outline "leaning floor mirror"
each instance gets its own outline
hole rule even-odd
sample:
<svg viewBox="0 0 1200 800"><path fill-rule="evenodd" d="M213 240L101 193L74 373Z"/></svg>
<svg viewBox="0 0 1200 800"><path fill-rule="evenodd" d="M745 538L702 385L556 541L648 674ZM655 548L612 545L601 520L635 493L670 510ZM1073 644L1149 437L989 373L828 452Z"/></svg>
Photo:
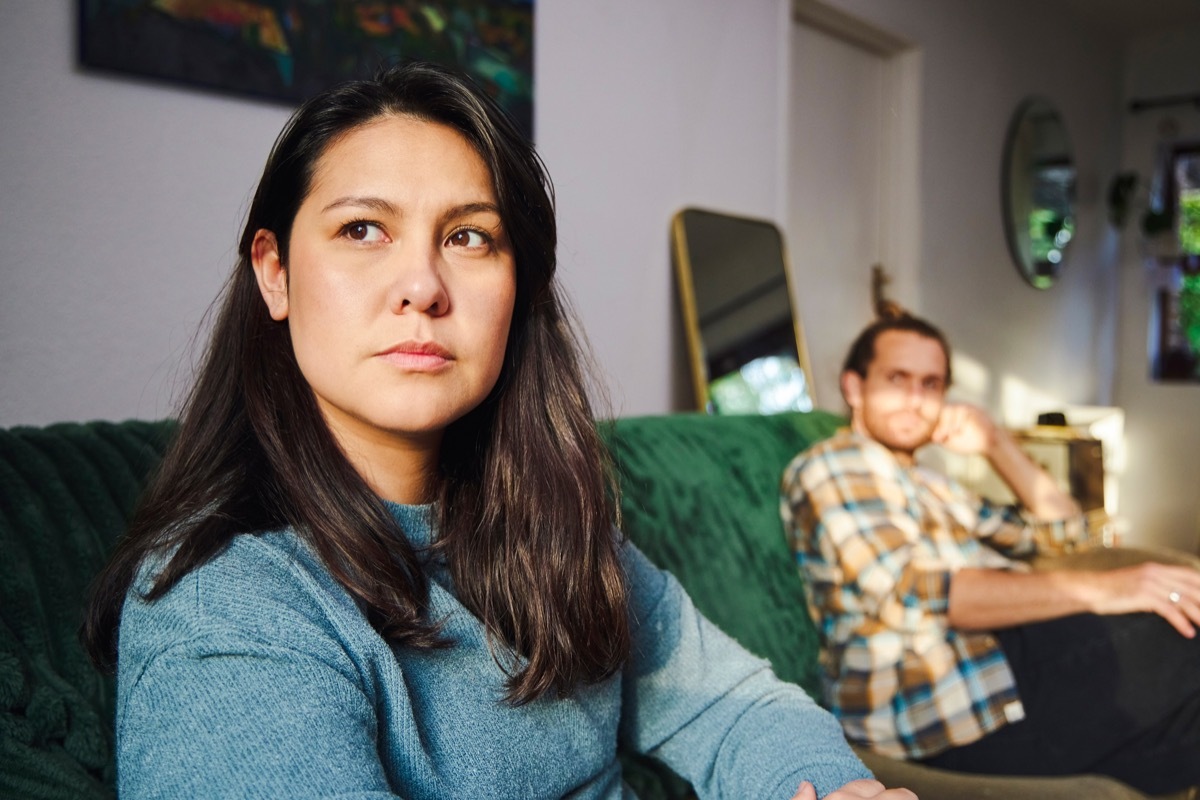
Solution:
<svg viewBox="0 0 1200 800"><path fill-rule="evenodd" d="M808 356L800 323L793 309L783 236L773 222L694 208L684 208L672 220L672 253L698 408L713 414L762 413L812 410L815 401Z"/></svg>

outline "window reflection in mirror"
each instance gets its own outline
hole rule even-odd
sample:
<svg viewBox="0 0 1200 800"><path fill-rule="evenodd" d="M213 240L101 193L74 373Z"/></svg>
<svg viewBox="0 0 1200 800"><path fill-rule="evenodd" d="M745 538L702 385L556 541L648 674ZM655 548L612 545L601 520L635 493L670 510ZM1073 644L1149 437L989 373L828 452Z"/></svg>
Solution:
<svg viewBox="0 0 1200 800"><path fill-rule="evenodd" d="M1076 171L1065 127L1057 110L1046 99L1034 98L1023 102L1014 116L1006 141L1003 174L1004 203L1006 235L1012 255L1022 276L1035 288L1044 289L1053 285L1061 272L1067 248L1075 232L1075 193Z"/></svg>
<svg viewBox="0 0 1200 800"><path fill-rule="evenodd" d="M713 413L774 413L791 410L812 410L814 402L806 349L792 307L782 234L772 222L688 207L675 215L672 224L672 250L698 408Z"/></svg>

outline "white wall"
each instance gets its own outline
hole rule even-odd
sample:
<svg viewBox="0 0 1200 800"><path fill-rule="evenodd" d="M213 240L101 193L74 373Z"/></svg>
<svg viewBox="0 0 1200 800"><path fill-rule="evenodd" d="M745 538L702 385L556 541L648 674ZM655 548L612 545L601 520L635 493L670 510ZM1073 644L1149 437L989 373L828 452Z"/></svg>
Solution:
<svg viewBox="0 0 1200 800"><path fill-rule="evenodd" d="M1149 381L1149 314L1157 275L1142 262L1134 225L1130 224L1123 242L1120 271L1121 297L1119 360L1115 399L1126 410L1127 464L1121 487L1122 513L1130 522L1130 540L1152 542L1200 552L1200 385L1159 384ZM1139 40L1130 48L1124 86L1127 100L1200 93L1200 73L1196 68L1196 55L1200 50L1200 28L1193 27ZM1200 111L1193 106L1181 106L1157 111L1122 115L1123 133L1122 168L1137 170L1144 178L1152 174L1155 150L1160 140L1160 125L1169 118L1176 122L1179 141L1200 142Z"/></svg>
<svg viewBox="0 0 1200 800"><path fill-rule="evenodd" d="M41 424L59 420L164 416L187 383L190 340L230 267L240 224L266 153L289 111L282 107L126 78L80 72L74 62L74 0L1 0L0 50L5 61L0 83L0 328L0 425ZM673 407L673 298L667 228L671 214L686 203L705 204L773 217L780 192L780 79L787 14L786 0L670 0L587 3L541 0L536 9L536 126L538 143L558 190L562 275L593 347L616 414L659 413Z"/></svg>
<svg viewBox="0 0 1200 800"><path fill-rule="evenodd" d="M200 319L230 267L241 218L270 144L288 114L282 107L230 101L206 94L81 73L74 68L74 1L1 0L0 51L5 54L0 86L0 347L0 425L96 418L157 417L166 414L176 387L186 384L187 370L177 370Z"/></svg>
<svg viewBox="0 0 1200 800"><path fill-rule="evenodd" d="M1138 167L1149 135L1121 112L1122 64L1116 46L1078 19L1062 19L1038 0L830 0L831 4L913 42L921 51L919 269L915 280L900 283L898 298L944 325L976 378L963 389L1017 425L1039 410L1067 403L1118 403L1126 406L1131 461L1122 490L1122 512L1133 521L1131 539L1196 547L1197 388L1151 386L1145 379L1146 288L1138 264L1103 221L1103 186L1120 161L1121 123L1126 122L1124 164ZM190 341L230 266L242 216L268 148L289 112L283 107L113 76L82 73L75 67L73 0L1 0L0 52L6 54L0 96L0 425L41 424L59 420L164 416L187 381ZM686 404L668 254L667 220L682 205L692 204L785 220L788 0L623 0L603 4L540 0L537 10L536 119L539 147L558 186L562 276L594 348L616 414L660 413ZM999 173L1004 131L1019 100L1032 93L1049 96L1062 110L1079 166L1080 230L1059 286L1042 293L1025 286L1010 263L1001 228ZM1138 43L1124 90L1157 94L1178 90L1170 76L1189 73L1197 38L1177 37ZM822 280L821 293L863 293L862 275ZM825 391L821 403L836 408L837 396Z"/></svg>
<svg viewBox="0 0 1200 800"><path fill-rule="evenodd" d="M1120 51L1115 42L1087 29L1086 20L1057 16L1052 5L1035 0L965 3L958 0L833 0L829 3L914 44L921 56L920 157L920 253L916 286L893 286L895 299L927 316L945 330L965 365L959 394L986 405L1012 425L1031 424L1037 412L1074 404L1110 402L1115 336L1117 238L1104 222L1103 185L1116 166L1119 150ZM1000 176L1005 133L1019 102L1034 94L1049 98L1060 110L1074 151L1078 173L1077 235L1067 254L1060 283L1048 290L1033 290L1019 275L1007 251L1002 222ZM843 290L866 295L865 275L857 275Z"/></svg>
<svg viewBox="0 0 1200 800"><path fill-rule="evenodd" d="M778 167L785 125L781 104L788 13L788 0L623 0L601 3L537 0L536 139L558 190L560 234L559 264L603 373L607 374L614 414L623 416L689 408L693 402L680 344L667 229L672 215L685 205L734 210L749 216L776 218L784 177Z"/></svg>

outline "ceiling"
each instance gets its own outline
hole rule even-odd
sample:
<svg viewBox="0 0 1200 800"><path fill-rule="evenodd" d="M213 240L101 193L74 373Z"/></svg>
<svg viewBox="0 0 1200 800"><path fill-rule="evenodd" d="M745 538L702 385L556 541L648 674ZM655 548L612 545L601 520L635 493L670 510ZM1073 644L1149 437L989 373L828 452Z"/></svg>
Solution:
<svg viewBox="0 0 1200 800"><path fill-rule="evenodd" d="M1165 31L1183 25L1200 25L1200 0L1056 0L1074 15L1086 19L1097 28L1114 36L1121 41L1127 41L1148 34Z"/></svg>

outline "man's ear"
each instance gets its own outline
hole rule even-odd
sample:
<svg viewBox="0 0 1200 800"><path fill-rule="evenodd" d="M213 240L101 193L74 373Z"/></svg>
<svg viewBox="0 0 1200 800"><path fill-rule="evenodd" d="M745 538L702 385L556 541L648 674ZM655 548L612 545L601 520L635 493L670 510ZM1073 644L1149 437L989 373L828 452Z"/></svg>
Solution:
<svg viewBox="0 0 1200 800"><path fill-rule="evenodd" d="M843 396L848 406L855 411L861 407L862 401L863 378L857 373L852 370L848 370L842 373L840 380L841 388Z"/></svg>
<svg viewBox="0 0 1200 800"><path fill-rule="evenodd" d="M288 317L288 281L286 268L282 262L276 237L274 233L265 229L258 229L255 234L251 249L251 260L261 294L273 319L280 322Z"/></svg>

